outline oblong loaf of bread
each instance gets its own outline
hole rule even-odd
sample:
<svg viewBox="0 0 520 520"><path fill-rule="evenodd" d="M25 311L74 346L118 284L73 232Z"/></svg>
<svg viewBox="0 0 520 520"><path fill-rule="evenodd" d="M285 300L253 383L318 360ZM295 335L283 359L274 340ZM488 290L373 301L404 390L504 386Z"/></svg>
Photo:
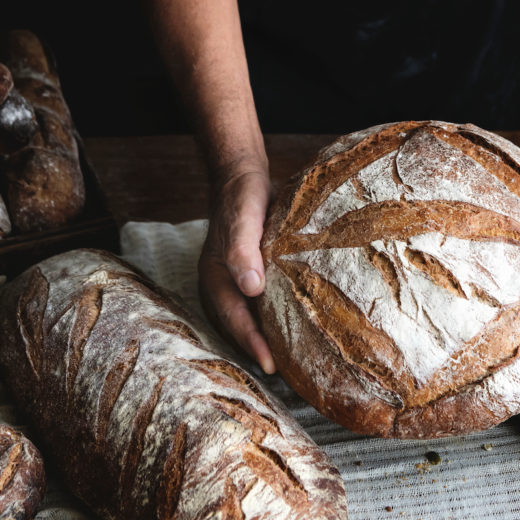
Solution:
<svg viewBox="0 0 520 520"><path fill-rule="evenodd" d="M0 290L0 365L8 387L37 430L73 492L93 508L103 519L132 519L183 520L226 519L343 520L347 517L343 484L339 474L326 457L276 400L269 396L256 380L229 359L225 346L177 302L110 254L91 250L77 250L43 261Z"/></svg>
<svg viewBox="0 0 520 520"><path fill-rule="evenodd" d="M264 234L263 251L266 268L266 290L260 301L262 323L282 377L300 394L324 414L356 432L391 437L435 437L461 434L491 427L520 411L520 150L507 140L471 125L457 125L435 121L411 122L381 125L345 136L323 149L313 165L294 178L274 206Z"/></svg>
<svg viewBox="0 0 520 520"><path fill-rule="evenodd" d="M7 149L6 159L3 164L4 174L7 181L6 200L13 225L22 232L47 229L64 225L78 216L84 207L85 190L71 116L63 96L54 64L37 37L29 31L17 30L8 33L3 51L5 60L12 74L15 89L7 100L3 112L5 117L0 117L0 150Z"/></svg>

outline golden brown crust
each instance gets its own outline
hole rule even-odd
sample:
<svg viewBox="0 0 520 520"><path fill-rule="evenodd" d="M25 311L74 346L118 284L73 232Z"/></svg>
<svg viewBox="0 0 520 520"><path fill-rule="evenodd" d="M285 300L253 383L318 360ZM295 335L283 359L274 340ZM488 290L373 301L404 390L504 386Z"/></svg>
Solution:
<svg viewBox="0 0 520 520"><path fill-rule="evenodd" d="M404 396L413 388L414 380L412 375L407 369L402 355L385 332L371 325L362 312L335 286L315 273L312 273L307 265L279 260L278 266L294 284L300 300L305 302L305 306L311 306L320 327L337 349L337 353L344 361L363 369L383 383L385 387Z"/></svg>
<svg viewBox="0 0 520 520"><path fill-rule="evenodd" d="M169 520L173 519L177 508L184 471L184 464L186 448L186 443L187 427L185 423L181 423L177 429L173 438L171 450L167 456L164 465L158 490L156 499L157 507L157 520Z"/></svg>
<svg viewBox="0 0 520 520"><path fill-rule="evenodd" d="M0 363L4 379L21 410L28 416L72 491L106 520L210 518L277 517L293 520L342 520L347 518L343 485L339 473L278 403L248 374L229 358L225 346L199 321L183 309L182 303L130 269L128 265L106 252L78 250L45 260L0 289Z"/></svg>
<svg viewBox="0 0 520 520"><path fill-rule="evenodd" d="M372 162L399 148L414 131L424 125L424 123L413 122L397 123L377 133L368 136L353 147L341 153L336 154L323 161L318 160L315 166L308 169L300 180L301 184L297 187L280 233L288 233L301 227L307 222L309 217L331 192L353 175Z"/></svg>
<svg viewBox="0 0 520 520"><path fill-rule="evenodd" d="M286 279L279 282L280 286L289 296L285 302L287 328L291 324L294 334L289 333L289 341L285 336L285 332L280 326L269 303L262 297L262 322L277 368L289 385L304 399L329 418L357 432L385 436L393 427L393 421L397 411L401 408L398 395L387 392L375 397L370 386L370 379L358 365L343 358L337 346L319 324L303 309L300 301L290 296L293 289L291 282ZM266 274L268 280L278 276L278 267L272 266ZM305 347L304 353L299 347L304 341Z"/></svg>
<svg viewBox="0 0 520 520"><path fill-rule="evenodd" d="M463 202L429 201L385 201L366 206L361 209L350 212L339 218L329 227L321 233L305 235L295 234L281 236L273 246L277 255L286 255L301 251L339 247L347 243L349 247L366 246L378 239L396 239L406 241L409 237L426 232L433 231L460 238L480 240L499 240L520 244L520 222L504 215Z"/></svg>
<svg viewBox="0 0 520 520"><path fill-rule="evenodd" d="M508 293L508 283L496 281L501 269L489 272L489 251L503 251L505 271L513 269L520 242L520 154L515 147L471 125L456 125L434 121L390 124L341 138L321 152L315 164L293 180L273 206L262 245L267 277L266 292L259 299L261 320L277 365L284 378L302 396L328 417L358 432L383 436L430 437L459 434L493 426L520 409L520 390L515 389L520 328L520 298ZM462 325L464 340L457 340L457 317L443 316L442 305L460 305L482 315L482 324L470 334ZM414 330L421 331L421 339L437 347L414 345ZM365 295L372 291L380 295L364 306ZM342 274L342 259L350 264L348 274ZM455 249L442 253L446 240ZM366 277L366 290L355 284Z"/></svg>

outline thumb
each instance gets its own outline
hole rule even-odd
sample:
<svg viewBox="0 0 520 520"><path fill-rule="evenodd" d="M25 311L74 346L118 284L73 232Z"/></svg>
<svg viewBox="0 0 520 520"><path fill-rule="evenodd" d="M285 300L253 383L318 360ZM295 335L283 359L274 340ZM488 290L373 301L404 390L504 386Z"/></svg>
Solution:
<svg viewBox="0 0 520 520"><path fill-rule="evenodd" d="M251 297L257 296L263 291L265 283L264 267L260 247L260 243L263 232L263 227L269 199L269 185L265 180L253 177L248 180L238 197L234 221L230 227L225 254L225 261L228 269L234 281L244 295Z"/></svg>
<svg viewBox="0 0 520 520"><path fill-rule="evenodd" d="M263 261L259 247L260 239L255 240L240 235L236 237L236 243L230 248L226 257L227 266L230 273L236 284L244 295L251 297L258 296L264 289L265 281ZM243 232L247 232L247 226L244 226Z"/></svg>

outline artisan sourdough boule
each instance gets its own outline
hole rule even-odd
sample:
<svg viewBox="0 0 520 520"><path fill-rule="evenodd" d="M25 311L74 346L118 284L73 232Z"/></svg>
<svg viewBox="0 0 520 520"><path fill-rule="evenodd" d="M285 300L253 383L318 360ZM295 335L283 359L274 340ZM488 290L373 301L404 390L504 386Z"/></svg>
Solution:
<svg viewBox="0 0 520 520"><path fill-rule="evenodd" d="M258 383L228 357L227 349L205 326L183 310L180 304L110 254L89 250L77 250L45 260L0 289L0 363L5 383L43 440L55 465L63 472L67 484L104 519L133 520L259 520L346 520L345 490L339 474L322 452L287 413Z"/></svg>
<svg viewBox="0 0 520 520"><path fill-rule="evenodd" d="M24 435L4 424L0 424L0 518L8 520L28 520L33 518L43 499L45 488L45 477L43 461L37 449Z"/></svg>
<svg viewBox="0 0 520 520"><path fill-rule="evenodd" d="M292 180L275 204L268 220L262 246L266 270L266 289L259 303L264 330L281 374L298 393L328 417L357 432L389 437L436 437L461 434L491 427L520 411L520 150L507 140L473 126L431 121L386 124L344 136L321 151L314 164Z"/></svg>

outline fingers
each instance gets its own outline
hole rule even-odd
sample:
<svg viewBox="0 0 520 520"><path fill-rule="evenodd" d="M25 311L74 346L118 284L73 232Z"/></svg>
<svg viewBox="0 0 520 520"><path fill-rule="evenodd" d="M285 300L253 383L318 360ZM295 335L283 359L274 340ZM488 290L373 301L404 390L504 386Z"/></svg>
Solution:
<svg viewBox="0 0 520 520"><path fill-rule="evenodd" d="M276 371L275 364L266 341L260 332L248 307L247 301L237 288L225 264L220 263L211 257L202 256L200 264L202 301L209 315L217 318L218 324L224 328L226 333L232 336L241 348L257 361L266 373L272 374Z"/></svg>
<svg viewBox="0 0 520 520"><path fill-rule="evenodd" d="M231 177L222 185L216 194L214 210L210 223L210 228L199 263L200 286L202 302L209 317L224 335L231 336L241 348L257 361L266 373L273 374L276 369L270 350L249 309L247 297L257 296L263 291L265 284L264 266L260 248L264 222L270 195L270 182L267 172L249 172Z"/></svg>

